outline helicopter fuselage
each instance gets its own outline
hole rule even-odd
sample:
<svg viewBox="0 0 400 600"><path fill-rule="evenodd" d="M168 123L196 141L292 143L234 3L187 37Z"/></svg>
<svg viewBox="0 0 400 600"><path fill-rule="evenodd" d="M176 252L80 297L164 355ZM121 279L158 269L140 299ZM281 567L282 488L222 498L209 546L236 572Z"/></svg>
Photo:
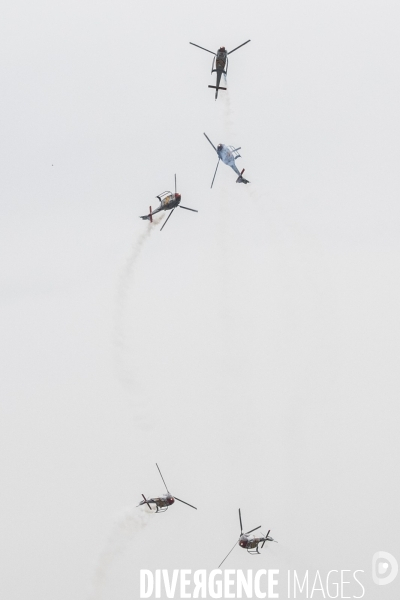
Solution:
<svg viewBox="0 0 400 600"><path fill-rule="evenodd" d="M161 204L158 210L166 210L170 210L177 207L180 204L181 200L181 195L177 193L176 194L170 193L166 196L162 197L163 196L158 196L159 199Z"/></svg>
<svg viewBox="0 0 400 600"><path fill-rule="evenodd" d="M213 71L221 72L226 74L225 68L227 61L227 52L224 47L221 47L217 52L215 60L215 70L213 67Z"/></svg>
<svg viewBox="0 0 400 600"><path fill-rule="evenodd" d="M219 144L217 147L217 153L219 157L226 165L231 167L240 178L241 174L237 167L235 163L235 158L233 150L225 144Z"/></svg>
<svg viewBox="0 0 400 600"><path fill-rule="evenodd" d="M141 501L138 506L146 504L155 504L157 508L157 510L160 509L165 509L174 504L175 500L173 496L169 494L165 494L159 497L151 498Z"/></svg>
<svg viewBox="0 0 400 600"><path fill-rule="evenodd" d="M175 209L180 204L181 200L181 194L177 193L168 192L164 192L156 197L160 200L160 204L157 208L152 211L151 206L149 215L141 216L142 219L147 220L152 220L152 216L162 211Z"/></svg>
<svg viewBox="0 0 400 600"><path fill-rule="evenodd" d="M208 86L216 89L215 95L215 99L217 99L219 89L226 90L226 87L220 87L221 79L222 75L227 75L228 63L228 54L225 48L221 47L217 52L213 60L211 73L216 73L216 86Z"/></svg>
<svg viewBox="0 0 400 600"><path fill-rule="evenodd" d="M242 534L239 539L239 540L238 544L243 548L249 550L257 548L258 550L258 545L266 541L274 541L272 540L274 539L269 536L265 537L260 537L250 536L250 537L244 534Z"/></svg>
<svg viewBox="0 0 400 600"><path fill-rule="evenodd" d="M154 499L157 506L160 507L168 507L172 505L175 501L174 497L168 494L166 494L162 496Z"/></svg>

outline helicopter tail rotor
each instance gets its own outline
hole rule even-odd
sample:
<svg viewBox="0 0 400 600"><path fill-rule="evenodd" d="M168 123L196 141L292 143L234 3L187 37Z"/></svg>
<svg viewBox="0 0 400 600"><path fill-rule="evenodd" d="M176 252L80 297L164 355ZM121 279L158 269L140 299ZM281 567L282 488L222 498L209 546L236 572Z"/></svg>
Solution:
<svg viewBox="0 0 400 600"><path fill-rule="evenodd" d="M242 176L245 169L242 169L242 170L239 177L237 178L236 183L242 183L246 184L250 182Z"/></svg>
<svg viewBox="0 0 400 600"><path fill-rule="evenodd" d="M153 217L152 208L150 205L149 209L149 213L150 214L139 217L144 220L149 220L152 224L153 220Z"/></svg>
<svg viewBox="0 0 400 600"><path fill-rule="evenodd" d="M266 536L265 537L265 538L261 546L261 548L263 548L265 543L268 539L268 538L270 531L271 530L269 530Z"/></svg>
<svg viewBox="0 0 400 600"><path fill-rule="evenodd" d="M150 510L152 510L150 505L148 501L144 495L142 493L142 496L144 500L145 504L146 503Z"/></svg>

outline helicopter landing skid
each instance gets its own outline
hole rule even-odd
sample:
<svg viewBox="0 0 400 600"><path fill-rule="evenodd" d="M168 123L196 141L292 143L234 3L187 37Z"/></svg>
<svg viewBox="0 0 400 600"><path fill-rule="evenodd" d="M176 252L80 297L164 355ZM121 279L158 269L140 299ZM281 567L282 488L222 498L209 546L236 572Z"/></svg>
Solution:
<svg viewBox="0 0 400 600"><path fill-rule="evenodd" d="M255 554L260 554L258 547L258 546L255 548L247 548L247 552L250 554L257 555Z"/></svg>

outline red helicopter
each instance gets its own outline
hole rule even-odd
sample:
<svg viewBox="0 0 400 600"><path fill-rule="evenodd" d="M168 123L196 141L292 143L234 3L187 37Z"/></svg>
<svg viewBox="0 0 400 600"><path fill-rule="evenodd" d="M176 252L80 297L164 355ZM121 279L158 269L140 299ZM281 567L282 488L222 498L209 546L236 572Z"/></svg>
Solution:
<svg viewBox="0 0 400 600"><path fill-rule="evenodd" d="M262 527L259 526L245 533L243 533L241 514L240 507L239 509L239 514L240 528L241 530L239 540L235 544L228 554L223 560L220 564L218 568L220 568L223 563L234 549L237 544L241 547L246 549L248 553L253 554L260 554L258 546L261 542L261 548L263 548L266 541L273 541L277 543L273 538L269 536L270 530L268 532L266 536L260 537L250 536L249 534L258 529Z"/></svg>
<svg viewBox="0 0 400 600"><path fill-rule="evenodd" d="M140 502L137 506L145 505L146 503L150 510L151 510L150 504L154 504L156 509L156 513L164 512L177 500L197 510L197 508L190 504L180 499L175 496L172 496L167 487L164 479L159 468L157 462L156 465L162 479L168 493L159 497L151 498L147 498L142 494L144 500Z"/></svg>
<svg viewBox="0 0 400 600"><path fill-rule="evenodd" d="M208 87L211 88L216 89L215 100L217 99L219 90L226 90L226 87L221 87L220 82L223 73L227 77L228 65L228 55L232 53L238 49L251 41L249 40L239 46L228 52L227 51L224 46L219 48L219 50L215 53L200 46L191 42L189 43L214 55L211 73L216 73L216 86L209 85Z"/></svg>
<svg viewBox="0 0 400 600"><path fill-rule="evenodd" d="M180 205L181 199L181 194L177 193L176 178L176 173L175 176L175 193L169 192L171 191L166 191L156 196L160 202L160 206L153 211L151 205L149 208L150 211L148 215L143 216L139 217L144 220L150 220L150 222L153 222L153 215L154 215L161 211L171 210L171 211L161 228L160 231L164 228L168 220L171 216L174 211L178 206L181 208L194 212L198 212L197 210Z"/></svg>

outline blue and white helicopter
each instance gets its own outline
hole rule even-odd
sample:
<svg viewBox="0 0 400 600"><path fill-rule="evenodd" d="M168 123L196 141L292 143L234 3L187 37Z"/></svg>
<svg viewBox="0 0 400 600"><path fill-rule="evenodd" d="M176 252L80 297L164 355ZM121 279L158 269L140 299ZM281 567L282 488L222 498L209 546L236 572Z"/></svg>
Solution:
<svg viewBox="0 0 400 600"><path fill-rule="evenodd" d="M236 148L232 146L228 146L224 144L219 144L216 148L214 145L205 133L203 133L216 152L219 158L212 182L210 187L212 188L219 164L221 159L226 165L231 167L238 176L235 183L245 183L243 184L251 183L243 177L243 173L245 169L239 171L234 161L241 156L238 152L241 148L240 147Z"/></svg>

